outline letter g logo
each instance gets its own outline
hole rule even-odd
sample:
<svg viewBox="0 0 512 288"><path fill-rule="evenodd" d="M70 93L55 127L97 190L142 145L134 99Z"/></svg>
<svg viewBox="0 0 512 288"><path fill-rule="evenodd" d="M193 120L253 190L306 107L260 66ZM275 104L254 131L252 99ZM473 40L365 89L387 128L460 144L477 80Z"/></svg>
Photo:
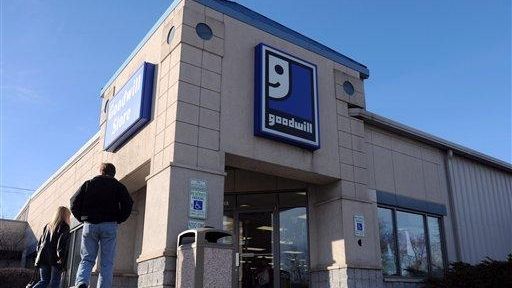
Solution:
<svg viewBox="0 0 512 288"><path fill-rule="evenodd" d="M294 145L314 151L320 147L319 143L318 104L316 71L316 65L261 43L255 47L255 78L254 135L264 137Z"/></svg>
<svg viewBox="0 0 512 288"><path fill-rule="evenodd" d="M280 99L285 97L289 94L290 86L290 79L289 62L279 57L273 55L269 53L268 56L268 79L266 84L268 89L268 96L275 99Z"/></svg>

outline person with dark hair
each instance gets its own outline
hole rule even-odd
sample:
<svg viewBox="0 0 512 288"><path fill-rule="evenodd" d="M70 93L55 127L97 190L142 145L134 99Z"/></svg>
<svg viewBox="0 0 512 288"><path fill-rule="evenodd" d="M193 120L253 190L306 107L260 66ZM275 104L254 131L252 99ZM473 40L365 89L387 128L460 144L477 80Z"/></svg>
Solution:
<svg viewBox="0 0 512 288"><path fill-rule="evenodd" d="M58 288L60 285L62 271L65 269L69 245L70 225L69 227L71 213L68 208L61 206L56 210L51 222L44 226L43 232L38 242L35 266L39 268L40 280L32 288L45 288L49 286L51 288Z"/></svg>
<svg viewBox="0 0 512 288"><path fill-rule="evenodd" d="M100 174L103 175L113 177L115 176L116 170L115 166L111 163L102 163L100 167Z"/></svg>
<svg viewBox="0 0 512 288"><path fill-rule="evenodd" d="M116 171L115 165L108 163L102 163L100 167L100 174L92 179L84 182L71 199L71 211L77 220L84 223L81 242L81 251L80 249L81 260L77 272L75 282L75 287L82 288L88 287L92 269L95 264L99 248L101 245L100 256L100 270L97 287L102 288L112 288L113 268L118 224L127 220L131 213L133 201L125 186L114 178Z"/></svg>

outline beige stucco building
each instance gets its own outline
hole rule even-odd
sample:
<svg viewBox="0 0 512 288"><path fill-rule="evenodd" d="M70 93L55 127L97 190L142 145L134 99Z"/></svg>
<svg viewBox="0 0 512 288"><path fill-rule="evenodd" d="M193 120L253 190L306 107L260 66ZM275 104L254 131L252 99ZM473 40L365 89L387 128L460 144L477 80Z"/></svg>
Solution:
<svg viewBox="0 0 512 288"><path fill-rule="evenodd" d="M179 233L193 226L207 225L233 232L237 259L234 283L239 287L258 287L258 274L265 270L274 287L414 287L419 279L439 272L451 261L460 260L475 263L487 256L503 259L512 249L512 165L371 113L365 109L364 81L370 74L365 66L234 2L215 0L176 0L107 83L101 92L102 109L98 132L46 182L32 196L16 218L28 222L36 239L58 205L69 205L70 197L84 181L96 175L100 162L113 162L118 170L116 177L126 185L135 201L132 217L120 226L116 258L115 281L117 287L173 287L175 282L176 237ZM148 96L142 106L149 111L146 121L128 127L133 119L125 106L139 95ZM70 265L65 281L73 282L79 253L80 225L75 225L72 239ZM280 105L296 97L306 96L310 110L295 114L285 109L301 111L303 102ZM312 116L302 126L295 124L301 113ZM191 195L202 201L200 206L191 206ZM154 64L150 70L138 70L144 63ZM313 80L304 82L297 80L300 75ZM256 125L263 120L264 134ZM284 112L277 123L276 110ZM256 107L263 98L264 106Z"/></svg>

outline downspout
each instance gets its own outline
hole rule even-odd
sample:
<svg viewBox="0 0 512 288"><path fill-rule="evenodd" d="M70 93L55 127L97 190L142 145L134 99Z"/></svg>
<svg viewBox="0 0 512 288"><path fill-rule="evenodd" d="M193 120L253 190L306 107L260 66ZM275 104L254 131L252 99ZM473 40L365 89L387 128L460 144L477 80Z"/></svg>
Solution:
<svg viewBox="0 0 512 288"><path fill-rule="evenodd" d="M447 185L450 211L450 215L453 220L451 221L455 242L455 249L457 262L462 260L461 254L462 256L461 249L461 240L460 238L457 217L455 209L454 193L454 189L453 184L455 180L454 179L452 163L451 159L453 158L453 151L450 149L448 149L444 158L446 174Z"/></svg>

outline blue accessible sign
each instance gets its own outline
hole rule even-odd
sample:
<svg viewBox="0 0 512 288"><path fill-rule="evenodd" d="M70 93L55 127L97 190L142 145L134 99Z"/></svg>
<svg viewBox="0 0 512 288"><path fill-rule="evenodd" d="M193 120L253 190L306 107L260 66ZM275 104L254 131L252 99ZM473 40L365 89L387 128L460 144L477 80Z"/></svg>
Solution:
<svg viewBox="0 0 512 288"><path fill-rule="evenodd" d="M356 237L364 237L365 235L365 223L364 216L360 215L354 215L354 233Z"/></svg>
<svg viewBox="0 0 512 288"><path fill-rule="evenodd" d="M148 122L150 121L151 114L153 87L154 69L155 65L144 62L144 64L137 70L120 90L109 100L107 108L107 117L105 133L104 146L105 150L111 152L115 151Z"/></svg>
<svg viewBox="0 0 512 288"><path fill-rule="evenodd" d="M190 198L189 217L197 219L207 219L207 202L208 194L207 183L205 180L191 179L190 182Z"/></svg>
<svg viewBox="0 0 512 288"><path fill-rule="evenodd" d="M254 131L255 135L265 137L284 142L311 150L315 150L320 148L317 84L317 69L315 65L260 43L256 48L255 67L255 86Z"/></svg>

